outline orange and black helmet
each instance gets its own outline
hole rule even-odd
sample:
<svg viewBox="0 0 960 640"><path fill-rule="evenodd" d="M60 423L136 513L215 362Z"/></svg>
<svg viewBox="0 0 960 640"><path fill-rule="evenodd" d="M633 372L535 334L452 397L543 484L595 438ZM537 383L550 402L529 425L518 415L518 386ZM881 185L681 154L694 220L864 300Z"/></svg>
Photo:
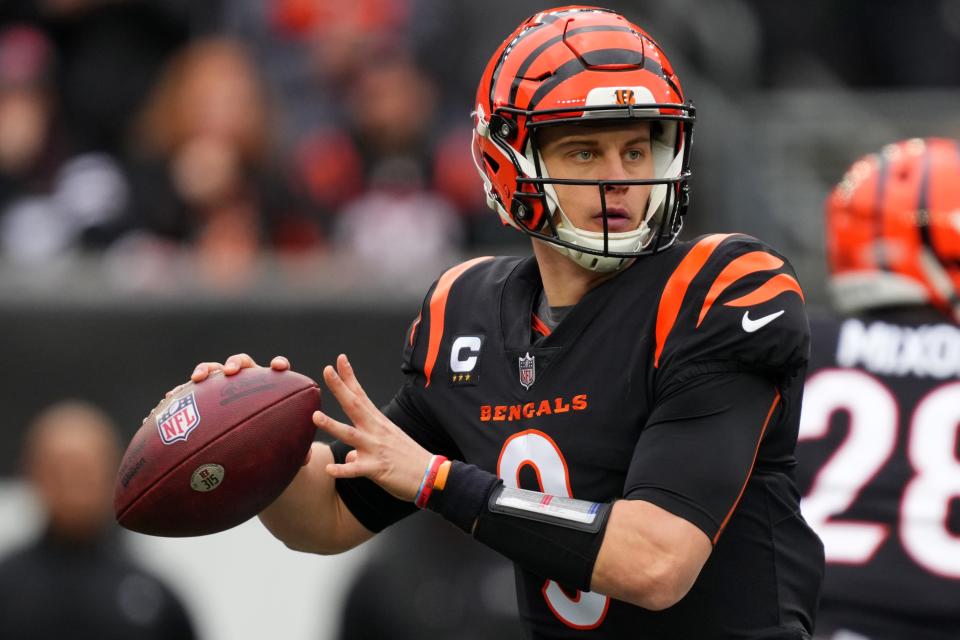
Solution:
<svg viewBox="0 0 960 640"><path fill-rule="evenodd" d="M660 47L646 32L614 11L594 7L568 6L539 12L522 23L493 54L478 85L472 153L483 180L489 206L499 213L502 222L562 248L585 267L603 271L618 268L627 258L657 251L671 245L680 229L688 200L689 158L694 109L685 101L678 77ZM648 121L659 123L653 129L654 179L625 181L556 180L547 176L536 144L539 127L575 123L621 122ZM654 184L645 218L637 232L588 234L557 221L562 215L552 184L596 185L603 195L605 184Z"/></svg>
<svg viewBox="0 0 960 640"><path fill-rule="evenodd" d="M858 159L831 193L826 204L827 249L832 291L841 310L850 311L874 307L909 304L932 304L960 321L960 143L949 138L909 139L888 145L880 152Z"/></svg>

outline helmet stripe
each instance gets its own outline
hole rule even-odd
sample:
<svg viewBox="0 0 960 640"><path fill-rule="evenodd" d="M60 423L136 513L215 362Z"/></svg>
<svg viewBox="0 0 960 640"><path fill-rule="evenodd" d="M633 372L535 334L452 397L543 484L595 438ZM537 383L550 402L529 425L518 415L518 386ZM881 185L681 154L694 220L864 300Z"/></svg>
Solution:
<svg viewBox="0 0 960 640"><path fill-rule="evenodd" d="M535 18L539 18L541 22L521 30L507 45L503 47L496 65L492 73L489 88L489 101L491 105L495 105L495 89L502 69L507 56L523 39L539 31L542 27L550 25L560 19L559 12L544 12L539 14L535 14L526 20L525 23Z"/></svg>
<svg viewBox="0 0 960 640"><path fill-rule="evenodd" d="M930 224L930 193L931 189L930 180L932 157L932 153L929 146L925 143L921 172L921 176L918 199L916 225L918 229L923 243L941 263L948 263L954 266L960 266L960 260L949 260L939 255L934 244ZM960 162L960 145L954 144L954 148L957 153L958 164Z"/></svg>
<svg viewBox="0 0 960 640"><path fill-rule="evenodd" d="M953 143L954 149L956 152L956 157L959 167L960 165L960 145L955 140ZM954 268L960 269L960 258L953 258L955 259L945 261L951 264Z"/></svg>
<svg viewBox="0 0 960 640"><path fill-rule="evenodd" d="M589 71L578 58L574 59L560 66L552 76L541 85L534 94L527 109L535 110L540 101L551 91L560 84L584 71ZM601 64L636 64L636 51L625 49L605 49L589 52ZM652 72L659 76L663 75L662 66L649 56L644 56L642 68Z"/></svg>
<svg viewBox="0 0 960 640"><path fill-rule="evenodd" d="M874 211L874 231L876 239L874 247L874 256L878 270L885 271L890 271L890 267L886 257L886 249L884 223L885 196L889 171L889 161L882 151L878 156L878 170Z"/></svg>
<svg viewBox="0 0 960 640"><path fill-rule="evenodd" d="M925 140L923 150L916 217L915 223L919 231L921 239L924 245L936 255L932 239L929 222L929 196L930 184L931 152Z"/></svg>
<svg viewBox="0 0 960 640"><path fill-rule="evenodd" d="M533 50L521 64L514 76L509 98L509 104L513 105L515 104L520 85L524 79L524 76L527 71L546 50L565 39L584 33L591 32L633 32L634 30L628 27L618 27L602 25L596 25L584 27L576 28L550 39L543 43Z"/></svg>
<svg viewBox="0 0 960 640"><path fill-rule="evenodd" d="M495 104L495 89L508 54L516 47L521 40L540 30L543 27L549 24L546 20L544 23L535 25L523 30L513 38L514 39L503 47L496 65L491 75L488 100L491 106Z"/></svg>
<svg viewBox="0 0 960 640"><path fill-rule="evenodd" d="M921 167L921 174L915 223L924 246L936 260L939 264L945 267L949 265L955 267L960 266L960 260L948 260L939 254L933 241L930 224L930 178L932 158L932 152L925 139ZM948 284L948 290L941 290L940 294L946 296L950 305L955 307L960 301L960 292L951 282L949 276L945 280ZM927 280L934 280L928 269L927 274ZM954 143L954 147L960 154L960 148ZM933 288L938 289L935 283Z"/></svg>

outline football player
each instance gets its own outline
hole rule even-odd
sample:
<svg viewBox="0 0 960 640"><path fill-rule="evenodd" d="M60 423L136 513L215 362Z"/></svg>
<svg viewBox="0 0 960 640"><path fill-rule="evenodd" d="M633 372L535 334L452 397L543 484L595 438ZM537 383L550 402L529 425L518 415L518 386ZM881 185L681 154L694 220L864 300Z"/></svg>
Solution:
<svg viewBox="0 0 960 640"><path fill-rule="evenodd" d="M827 566L821 613L823 638L866 638L870 640L946 640L960 637L960 491L957 430L960 420L960 143L945 139L913 139L892 144L855 162L828 198L826 206L828 257L831 289L842 317L812 317L812 355L802 414L798 452L804 512L825 543Z"/></svg>
<svg viewBox="0 0 960 640"><path fill-rule="evenodd" d="M793 458L809 336L801 289L787 260L760 242L743 235L710 235L686 243L677 240L687 205L693 109L661 47L646 33L619 14L600 8L572 6L540 12L525 21L496 49L479 84L473 123L473 152L489 203L503 222L532 237L532 257L476 258L448 270L431 287L403 342L406 382L382 412L369 400L345 355L323 377L351 421L346 425L318 412L315 423L338 440L331 446L315 444L311 459L286 492L260 516L271 532L295 549L331 554L354 546L418 509L430 509L515 562L520 612L531 638L810 638L824 562L821 543L800 515ZM222 366L228 375L255 364L247 355L235 355ZM202 362L191 377L198 382L222 365ZM270 365L283 370L289 362L277 357Z"/></svg>

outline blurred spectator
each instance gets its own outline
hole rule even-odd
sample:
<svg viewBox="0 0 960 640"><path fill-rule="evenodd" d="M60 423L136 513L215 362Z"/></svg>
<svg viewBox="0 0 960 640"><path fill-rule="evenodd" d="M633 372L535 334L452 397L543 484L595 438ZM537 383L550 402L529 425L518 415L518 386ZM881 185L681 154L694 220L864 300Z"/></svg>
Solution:
<svg viewBox="0 0 960 640"><path fill-rule="evenodd" d="M163 74L135 130L131 163L132 204L125 226L139 233L128 237L119 250L143 251L150 247L165 253L173 246L187 244L197 260L200 274L215 285L244 285L262 246L288 252L319 248L322 236L319 223L306 209L272 156L272 120L265 89L244 47L223 37L195 40L176 57Z"/></svg>
<svg viewBox="0 0 960 640"><path fill-rule="evenodd" d="M279 98L285 117L282 123L284 144L288 147L296 143L303 134L320 126L338 126L347 115L343 96L359 65L382 50L382 43L406 37L411 0L357 0L348 4L331 0L232 0L223 7L223 29L249 46L272 89Z"/></svg>
<svg viewBox="0 0 960 640"><path fill-rule="evenodd" d="M439 89L403 50L388 48L358 70L343 100L350 116L343 127L321 127L305 137L295 152L296 163L312 198L323 209L335 215L334 232L336 246L352 252L365 261L375 261L382 271L400 276L420 268L434 269L450 261L465 243L467 216L483 207L482 188L467 153L469 137L457 136L458 144L450 144L438 127L436 107Z"/></svg>
<svg viewBox="0 0 960 640"><path fill-rule="evenodd" d="M0 31L0 254L14 261L38 263L78 244L84 234L116 217L126 204L126 183L118 165L110 156L100 153L70 156L70 147L58 117L58 104L53 83L57 63L51 43L37 28L17 23Z"/></svg>
<svg viewBox="0 0 960 640"><path fill-rule="evenodd" d="M0 562L0 637L11 640L70 638L81 640L151 640L192 639L195 632L182 606L164 584L135 564L118 541L112 515L113 484L119 459L117 434L108 417L89 404L74 401L57 403L41 413L27 431L23 453L23 471L46 512L46 527L39 539Z"/></svg>

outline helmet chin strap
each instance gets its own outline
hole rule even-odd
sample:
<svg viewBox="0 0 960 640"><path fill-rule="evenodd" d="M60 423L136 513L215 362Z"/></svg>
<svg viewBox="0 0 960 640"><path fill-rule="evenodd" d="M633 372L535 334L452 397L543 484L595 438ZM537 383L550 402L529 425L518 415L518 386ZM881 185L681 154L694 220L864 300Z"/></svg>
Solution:
<svg viewBox="0 0 960 640"><path fill-rule="evenodd" d="M603 273L613 272L625 266L629 259L620 257L597 255L576 250L566 246L550 243L553 248L588 270ZM587 231L574 226L563 211L558 207L559 219L555 224L558 238L569 243L595 249L602 250L604 243L604 232ZM648 223L644 220L635 231L607 234L608 251L622 252L639 250L645 243L650 233Z"/></svg>

